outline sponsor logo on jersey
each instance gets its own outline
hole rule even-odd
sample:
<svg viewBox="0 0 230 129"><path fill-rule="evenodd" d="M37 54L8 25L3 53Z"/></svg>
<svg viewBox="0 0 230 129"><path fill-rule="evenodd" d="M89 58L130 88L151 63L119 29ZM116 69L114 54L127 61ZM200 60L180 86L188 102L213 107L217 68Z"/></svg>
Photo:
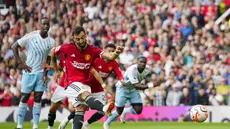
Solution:
<svg viewBox="0 0 230 129"><path fill-rule="evenodd" d="M74 61L70 64L74 65L72 66L78 69L83 69L81 70L85 69L89 69L90 67L90 63L81 63Z"/></svg>

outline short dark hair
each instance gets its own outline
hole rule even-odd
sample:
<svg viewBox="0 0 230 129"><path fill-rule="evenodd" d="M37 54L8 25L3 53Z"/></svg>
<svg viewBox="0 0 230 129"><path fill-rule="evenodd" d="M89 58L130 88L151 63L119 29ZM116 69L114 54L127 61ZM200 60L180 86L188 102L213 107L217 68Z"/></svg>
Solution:
<svg viewBox="0 0 230 129"><path fill-rule="evenodd" d="M141 55L137 57L137 60L144 59L147 61L147 58L145 56Z"/></svg>
<svg viewBox="0 0 230 129"><path fill-rule="evenodd" d="M110 43L111 44L106 44L104 48L104 49L109 48L117 49L116 48L116 46L115 45Z"/></svg>
<svg viewBox="0 0 230 129"><path fill-rule="evenodd" d="M49 20L49 18L47 17L43 17L42 16L41 21L46 19Z"/></svg>
<svg viewBox="0 0 230 129"><path fill-rule="evenodd" d="M77 34L77 35L81 33L83 31L85 34L85 31L83 27L81 26L75 26L73 30L72 31L72 35Z"/></svg>

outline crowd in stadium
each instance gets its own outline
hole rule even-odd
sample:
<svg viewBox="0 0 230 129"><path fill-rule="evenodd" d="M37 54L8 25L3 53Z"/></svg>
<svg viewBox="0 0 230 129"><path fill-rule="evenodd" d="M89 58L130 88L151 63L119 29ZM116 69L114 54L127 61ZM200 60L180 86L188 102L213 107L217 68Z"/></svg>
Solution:
<svg viewBox="0 0 230 129"><path fill-rule="evenodd" d="M141 91L142 98L145 106L153 105L156 106L167 106L190 105L200 104L205 105L230 105L230 22L229 17L223 18L218 24L216 21L230 6L229 0L41 0L28 0L26 1L16 0L16 5L1 9L0 14L0 43L1 47L0 52L0 106L15 106L19 105L21 82L22 77L21 70L17 68L17 64L11 49L12 44L27 33L39 28L39 22L43 15L50 18L51 24L50 34L55 38L56 46L71 42L71 29L77 25L82 25L88 33L88 43L101 48L108 43L124 46L124 50L117 61L118 61L123 72L131 64L136 63L136 57L143 54L147 59L147 63L152 71L152 82L147 83L160 82L159 86ZM50 70L48 87L54 90L57 80ZM43 106L49 104L52 93L46 92L43 96ZM113 75L106 81L109 86L114 87L116 80ZM26 58L25 50L21 50L20 56ZM29 101L30 106L33 102L32 95Z"/></svg>

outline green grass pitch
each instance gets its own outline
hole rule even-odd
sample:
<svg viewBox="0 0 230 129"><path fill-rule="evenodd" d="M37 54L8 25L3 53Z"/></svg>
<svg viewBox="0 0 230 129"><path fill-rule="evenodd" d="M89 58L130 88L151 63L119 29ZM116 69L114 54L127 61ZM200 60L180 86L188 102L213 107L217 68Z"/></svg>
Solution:
<svg viewBox="0 0 230 129"><path fill-rule="evenodd" d="M193 123L189 123L163 122L129 122L125 124L117 123L119 122L115 122L111 124L111 129L230 129L230 123ZM16 124L11 122L7 123L0 123L0 129L14 129L16 126ZM102 124L103 123L95 123L89 126L90 129L103 129ZM28 122L26 122L25 124L24 122L24 128L22 129L32 129L32 123ZM48 124L47 122L43 122L39 124L39 129L46 129ZM57 129L59 123L55 123L54 129ZM71 125L70 123L66 129L71 129Z"/></svg>

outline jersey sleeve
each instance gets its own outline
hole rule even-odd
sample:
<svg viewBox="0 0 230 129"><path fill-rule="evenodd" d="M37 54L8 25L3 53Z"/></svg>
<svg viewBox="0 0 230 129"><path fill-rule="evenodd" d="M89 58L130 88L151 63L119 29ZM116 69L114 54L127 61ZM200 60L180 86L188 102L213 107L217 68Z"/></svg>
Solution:
<svg viewBox="0 0 230 129"><path fill-rule="evenodd" d="M64 55L66 51L65 46L61 45L62 46L56 46L58 47L54 48L54 52L56 56L63 55Z"/></svg>
<svg viewBox="0 0 230 129"><path fill-rule="evenodd" d="M19 45L23 48L23 47L27 46L28 43L32 36L32 35L33 34L29 33L27 34L21 38L17 41Z"/></svg>
<svg viewBox="0 0 230 129"><path fill-rule="evenodd" d="M113 70L115 74L119 80L123 80L124 79L121 71L119 66L117 62L115 60L114 66L113 64L114 69L115 70Z"/></svg>
<svg viewBox="0 0 230 129"><path fill-rule="evenodd" d="M130 67L129 69L128 67L127 73L127 77L128 77L131 84L137 84L139 81L136 75L137 75L136 71L137 72L135 69L135 67Z"/></svg>

